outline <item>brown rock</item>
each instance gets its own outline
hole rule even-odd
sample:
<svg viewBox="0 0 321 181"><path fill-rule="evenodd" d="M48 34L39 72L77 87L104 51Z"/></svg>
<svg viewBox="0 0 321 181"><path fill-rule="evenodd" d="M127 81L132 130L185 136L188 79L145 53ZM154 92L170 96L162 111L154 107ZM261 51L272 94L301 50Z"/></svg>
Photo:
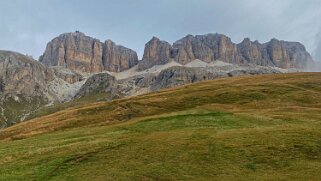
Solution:
<svg viewBox="0 0 321 181"><path fill-rule="evenodd" d="M0 51L0 78L4 86L2 87L3 91L7 93L11 93L28 96L43 96L44 92L48 92L47 87L47 83L51 81L56 77L52 71L42 64L28 57L18 53L14 52L4 51Z"/></svg>
<svg viewBox="0 0 321 181"><path fill-rule="evenodd" d="M71 70L67 68L56 67L52 67L49 69L53 70L54 74L59 78L69 83L70 84L72 84L76 82L82 81L84 79L82 75Z"/></svg>
<svg viewBox="0 0 321 181"><path fill-rule="evenodd" d="M213 61L218 60L231 63L238 63L239 61L237 52L237 48L235 44L231 42L230 38L226 37L225 35L217 34L209 34L207 35L199 35L195 36L189 35L178 41L174 43L173 48L175 53L173 53L174 57L176 61L182 64L186 64L196 59L198 59L208 63Z"/></svg>
<svg viewBox="0 0 321 181"><path fill-rule="evenodd" d="M311 55L306 50L302 44L295 42L291 42L281 41L274 39L264 44L261 44L257 41L253 42L247 38L238 45L234 44L229 37L219 34L208 34L206 35L199 35L195 36L189 35L174 43L171 51L171 55L174 60L182 64L186 64L196 59L198 59L208 63L218 60L225 62L236 64L252 64L264 66L274 66L282 68L294 68L303 69L313 62Z"/></svg>
<svg viewBox="0 0 321 181"><path fill-rule="evenodd" d="M51 41L47 46L46 50L44 54L40 59L40 63L41 62L49 66L61 66L66 67L78 72L98 72L102 71L102 63L101 59L102 55L102 47L101 43L97 40L84 35L85 34L78 32L74 32L76 33L71 33L63 34Z"/></svg>
<svg viewBox="0 0 321 181"><path fill-rule="evenodd" d="M49 66L62 66L70 69L77 72L82 73L80 72L95 73L105 70L119 72L130 68L138 63L138 59L136 53L133 51L124 47L115 45L112 41L108 41L104 44L99 41L99 40L89 37L82 33L78 31L74 33L69 33L63 34L49 42L45 51L43 55L39 59L39 61Z"/></svg>
<svg viewBox="0 0 321 181"><path fill-rule="evenodd" d="M238 51L241 58L241 63L247 63L260 65L265 66L274 66L282 68L294 68L303 69L309 64L313 61L311 55L306 51L305 47L301 44L296 42L292 42L280 41L276 39L272 39L272 40L264 44L260 44L259 42L252 42L248 39L246 39L238 45Z"/></svg>
<svg viewBox="0 0 321 181"><path fill-rule="evenodd" d="M239 55L241 56L241 63L245 64L247 63L251 63L259 65L266 64L261 62L262 60L261 48L262 46L258 41L252 42L249 38L245 38L241 43L237 45Z"/></svg>
<svg viewBox="0 0 321 181"><path fill-rule="evenodd" d="M120 72L128 69L138 64L138 60L137 53L134 51L125 47L116 45L115 43L110 40L108 40L104 43L103 62L106 71L107 70L113 72Z"/></svg>
<svg viewBox="0 0 321 181"><path fill-rule="evenodd" d="M117 82L116 78L111 75L107 73L98 73L88 78L85 83L80 89L78 93L76 94L75 98L79 98L90 95L93 95L105 93L106 97L104 97L104 100L110 100L115 99L122 96L118 89L117 88Z"/></svg>
<svg viewBox="0 0 321 181"><path fill-rule="evenodd" d="M140 70L144 70L149 68L155 65L160 65L168 63L171 59L171 51L172 47L171 46L168 42L162 41L156 37L153 37L145 46L145 48L143 58L139 63L138 69Z"/></svg>
<svg viewBox="0 0 321 181"><path fill-rule="evenodd" d="M162 41L154 37L146 44L142 61L138 62L137 54L133 50L120 46L109 40L103 43L98 40L89 37L79 32L62 34L48 43L45 54L39 58L41 62L49 66L62 66L70 69L76 72L83 72L96 73L105 70L116 72L120 72L130 68L138 64L138 70L144 70L150 68L155 65L160 65L165 64L170 61L174 60L182 64L186 64L196 59L209 63L218 60L225 62L236 64L252 64L266 66L274 66L284 68L295 68L304 69L313 61L310 55L302 44L295 42L289 42L273 39L269 42L261 44L257 41L253 42L247 39L238 44L234 44L229 37L221 34L215 34L199 35L195 36L189 35L177 41L171 46L168 42Z"/></svg>

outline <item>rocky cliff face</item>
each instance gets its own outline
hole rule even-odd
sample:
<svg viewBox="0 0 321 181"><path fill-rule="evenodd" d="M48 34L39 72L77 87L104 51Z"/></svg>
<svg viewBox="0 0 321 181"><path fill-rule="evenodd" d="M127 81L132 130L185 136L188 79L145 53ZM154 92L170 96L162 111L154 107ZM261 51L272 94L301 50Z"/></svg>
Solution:
<svg viewBox="0 0 321 181"><path fill-rule="evenodd" d="M150 68L155 65L161 65L165 64L169 62L171 58L171 51L172 47L168 42L162 41L159 39L155 37L153 37L145 46L144 54L143 57L142 61L139 62L138 70L144 70Z"/></svg>
<svg viewBox="0 0 321 181"><path fill-rule="evenodd" d="M157 38L153 38L145 47L145 52L142 64L148 66L140 66L140 70L146 69L154 65L160 65L170 60L174 60L183 65L191 62L196 59L198 59L208 63L218 60L229 63L238 64L252 64L264 66L273 66L283 68L291 68L304 69L313 60L302 44L295 42L289 42L273 39L269 42L262 44L257 41L253 42L247 38L239 44L233 43L229 37L221 34L208 34L206 35L199 35L195 36L189 35L175 42L172 46L167 43L161 42Z"/></svg>
<svg viewBox="0 0 321 181"><path fill-rule="evenodd" d="M123 79L117 79L113 76L106 73L97 74L90 77L82 87L76 97L79 98L83 97L96 98L98 94L98 100L108 100L142 94L159 90L165 88L169 88L192 83L224 77L231 77L245 75L273 74L278 73L282 73L276 68L252 65L246 66L241 66L230 64L218 66L197 67L177 66L168 67L162 70L148 73L142 72L138 75L133 76Z"/></svg>
<svg viewBox="0 0 321 181"><path fill-rule="evenodd" d="M237 45L242 64L243 63L250 63L265 66L274 66L282 68L294 68L303 69L313 62L311 55L308 53L303 45L297 42L292 42L280 41L276 39L273 39L267 43L261 44L258 41L252 42L247 37L244 41Z"/></svg>
<svg viewBox="0 0 321 181"><path fill-rule="evenodd" d="M84 82L82 76L68 69L63 69L55 67L50 68L31 58L18 53L6 51L0 51L0 127L6 127L18 122L23 121L31 114L44 106L53 104L59 102L69 101L77 92Z"/></svg>
<svg viewBox="0 0 321 181"><path fill-rule="evenodd" d="M167 88L174 87L181 85L203 81L208 80L212 80L219 77L224 77L228 75L226 73L216 72L206 71L205 69L201 68L180 67L171 67L160 72L160 73L156 78L155 82L151 85L151 90L154 91L159 90L163 88Z"/></svg>
<svg viewBox="0 0 321 181"><path fill-rule="evenodd" d="M5 85L2 78L0 80L0 93L2 94L4 91Z"/></svg>
<svg viewBox="0 0 321 181"><path fill-rule="evenodd" d="M130 68L138 64L138 60L137 53L134 51L124 47L116 45L115 43L110 40L106 40L104 44L102 62L103 60L104 69L113 72L121 72Z"/></svg>
<svg viewBox="0 0 321 181"><path fill-rule="evenodd" d="M269 65L269 60L268 62L269 57L268 57L267 53L263 54L261 52L262 46L258 41L252 42L249 38L245 38L241 43L237 45L238 53L240 55L241 63L251 63L259 65Z"/></svg>
<svg viewBox="0 0 321 181"><path fill-rule="evenodd" d="M117 82L116 78L111 75L107 73L100 73L92 76L86 80L85 84L81 87L79 91L76 95L75 98L79 98L84 97L89 95L95 98L103 99L104 100L110 100L118 98L122 96L117 88ZM105 96L100 96L103 94Z"/></svg>
<svg viewBox="0 0 321 181"><path fill-rule="evenodd" d="M237 54L237 48L235 44L231 42L230 38L229 38L224 35L216 34L210 34L206 35L201 35L195 36L189 35L179 40L173 44L173 48L175 53L173 53L173 57L178 63L185 64L197 59L204 61L208 63L217 60L219 60L231 63L238 63L239 61Z"/></svg>
<svg viewBox="0 0 321 181"><path fill-rule="evenodd" d="M0 87L1 91L0 96L0 127L5 127L20 121L24 120L25 116L31 112L48 103L54 99L55 97L48 88L48 83L54 80L55 76L53 71L50 70L45 66L28 57L17 53L6 51L0 51Z"/></svg>
<svg viewBox="0 0 321 181"><path fill-rule="evenodd" d="M85 78L82 75L67 68L59 67L50 67L50 69L54 72L55 76L65 81L70 84L73 84L77 82L81 81Z"/></svg>
<svg viewBox="0 0 321 181"><path fill-rule="evenodd" d="M138 60L136 52L121 46L119 46L114 43L110 41L103 43L96 39L89 37L79 31L74 33L69 33L63 34L49 42L43 55L39 59L39 61L46 65L51 66L62 66L70 69L77 72L96 73L105 70L116 72L122 71L130 68L138 63Z"/></svg>
<svg viewBox="0 0 321 181"><path fill-rule="evenodd" d="M311 55L307 52L305 47L301 43L295 42L291 42L281 41L274 39L272 39L269 43L265 44L268 53L274 65L278 67L285 68L295 68L304 69L309 64L313 62Z"/></svg>
<svg viewBox="0 0 321 181"><path fill-rule="evenodd" d="M54 73L45 66L35 61L30 58L17 53L5 51L0 51L0 77L3 82L4 87L3 88L4 92L14 92L17 94L22 94L28 96L41 96L43 91L44 93L46 88L46 83L52 81L55 77Z"/></svg>
<svg viewBox="0 0 321 181"><path fill-rule="evenodd" d="M49 42L45 51L39 60L43 63L49 66L60 66L68 68L79 73L98 73L105 70L113 72L122 72L138 64L138 71L145 70L155 65L162 65L171 61L175 61L184 65L198 59L208 63L218 60L229 63L238 64L252 64L264 66L273 66L283 68L293 68L304 69L312 62L312 58L303 45L296 42L291 42L281 41L274 39L266 43L262 44L257 41L253 42L247 38L239 44L233 43L229 37L221 34L189 35L177 41L172 45L167 42L154 37L146 44L142 60L138 61L137 52L116 44L109 39L103 43L96 39L89 37L84 34L79 32L63 34Z"/></svg>

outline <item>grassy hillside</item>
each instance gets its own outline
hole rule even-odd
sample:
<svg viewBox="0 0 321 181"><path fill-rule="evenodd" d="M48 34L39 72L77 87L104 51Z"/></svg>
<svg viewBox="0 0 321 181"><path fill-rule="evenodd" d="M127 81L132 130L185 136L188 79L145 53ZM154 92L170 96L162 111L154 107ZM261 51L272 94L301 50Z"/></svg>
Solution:
<svg viewBox="0 0 321 181"><path fill-rule="evenodd" d="M0 180L80 180L214 180L287 180L319 180L321 169L321 73L297 73L220 79L162 91L155 93L109 102L90 103L83 106L74 107L10 127L0 132Z"/></svg>
<svg viewBox="0 0 321 181"><path fill-rule="evenodd" d="M17 95L13 96L11 95L9 96L4 96L3 100L0 106L3 110L1 108L0 121L0 127L8 127L19 122L26 117L31 113L35 112L41 107L47 104L47 102L40 97L30 97L26 98L25 96L21 95Z"/></svg>

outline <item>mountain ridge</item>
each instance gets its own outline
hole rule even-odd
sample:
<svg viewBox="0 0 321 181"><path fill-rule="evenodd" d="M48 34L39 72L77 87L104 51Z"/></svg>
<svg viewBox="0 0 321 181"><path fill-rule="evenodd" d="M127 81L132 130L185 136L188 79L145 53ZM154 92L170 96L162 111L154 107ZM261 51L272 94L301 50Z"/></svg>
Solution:
<svg viewBox="0 0 321 181"><path fill-rule="evenodd" d="M74 71L79 72L96 73L105 70L119 72L131 68L135 64L137 64L138 58L136 52L132 50L122 46L116 44L110 40L106 40L104 43L97 39L87 36L83 33L77 31L73 33L65 33L58 36L48 43L45 51L43 55L39 57L39 61L48 66L62 66L70 69Z"/></svg>
<svg viewBox="0 0 321 181"><path fill-rule="evenodd" d="M87 36L83 33L77 31L73 33L63 33L49 42L43 56L37 61L29 57L15 52L5 51L0 52L0 114L1 127L5 127L27 119L41 108L48 106L91 97L95 100L106 101L157 91L164 88L174 87L186 84L223 77L232 77L246 75L271 74L298 71L294 69L281 69L282 62L291 61L298 64L299 68L310 61L310 55L306 51L305 47L299 43L295 42L290 43L274 39L267 43L263 44L246 39L239 44L234 44L229 37L221 34L193 35L186 36L172 44L154 37L146 44L143 59L139 61L136 52L123 46L118 45L111 40L106 40L104 43L97 39ZM280 66L273 64L262 64L261 57L270 57L269 51L273 61L283 57L284 61L278 61ZM242 63L236 61L240 52L251 61ZM28 105L32 105L29 110Z"/></svg>
<svg viewBox="0 0 321 181"><path fill-rule="evenodd" d="M223 34L213 33L202 35L188 35L178 40L171 44L154 36L150 41L146 43L142 60L139 61L135 51L116 44L110 40L107 40L103 43L80 32L76 31L75 33L66 33L60 35L49 42L44 53L38 60L49 66L56 65L64 66L78 72L82 72L97 73L105 70L113 72L121 72L131 68L138 64L138 70L142 71L157 65L162 65L171 61L175 61L184 65L196 59L209 63L217 60L229 63L240 64L252 64L264 66L273 66L283 68L292 68L303 69L313 62L311 55L301 43L297 42L290 42L273 38L268 42L262 44L257 41L251 41L248 37L239 43L235 43L227 36Z"/></svg>

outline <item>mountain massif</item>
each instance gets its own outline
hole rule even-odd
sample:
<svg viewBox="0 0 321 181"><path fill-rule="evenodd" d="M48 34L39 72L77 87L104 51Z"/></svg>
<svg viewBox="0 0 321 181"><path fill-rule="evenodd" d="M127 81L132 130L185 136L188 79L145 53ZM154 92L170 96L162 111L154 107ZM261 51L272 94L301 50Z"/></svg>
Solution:
<svg viewBox="0 0 321 181"><path fill-rule="evenodd" d="M15 52L0 51L0 180L237 180L320 180L321 160L321 73L312 73L302 72L314 61L301 43L281 41L275 39L263 44L246 39L238 44L233 43L227 36L218 34L199 35L195 36L189 35L171 44L154 37L146 44L142 60L138 60L137 53L110 40L103 42L79 32L63 34L49 42L43 55L37 60Z"/></svg>
<svg viewBox="0 0 321 181"><path fill-rule="evenodd" d="M117 45L109 39L103 43L80 32L63 34L49 42L44 53L38 60L48 66L63 66L78 72L83 72L96 73L105 70L113 72L121 72L139 64L138 69L142 71L157 65L162 65L174 61L183 65L191 62L197 59L209 63L217 60L229 63L238 64L253 64L263 66L273 66L283 68L293 68L304 69L312 60L311 56L301 43L295 42L280 41L274 38L270 41L262 44L257 41L252 42L247 38L238 44L233 43L229 37L221 34L217 34L197 35L198 36L189 35L177 41L172 45L166 41L162 41L155 36L146 44L142 61L138 61L137 53L130 49Z"/></svg>
<svg viewBox="0 0 321 181"><path fill-rule="evenodd" d="M49 42L43 55L39 59L39 61L48 66L59 66L66 67L77 72L82 72L95 73L100 72L104 70L115 72L120 72L128 69L134 66L138 63L138 58L136 52L130 49L117 45L111 40L107 40L103 43L96 39L89 37L79 31L74 33L69 33L63 34Z"/></svg>
<svg viewBox="0 0 321 181"><path fill-rule="evenodd" d="M186 64L196 59L198 59L208 63L218 60L229 63L238 64L252 64L264 66L273 66L283 68L297 68L301 69L306 67L313 60L302 44L295 42L280 41L276 39L273 39L269 42L262 44L257 41L253 42L247 38L238 44L233 43L229 37L219 34L208 34L206 35L196 35L198 36L189 35L177 41L172 45L155 37L149 42L146 45L143 59L140 63L140 69L142 70L150 67L156 64L164 64L172 60L173 60L181 64Z"/></svg>
<svg viewBox="0 0 321 181"><path fill-rule="evenodd" d="M262 44L257 41L252 42L247 38L239 44L233 43L229 37L221 34L211 34L194 36L188 35L172 44L154 37L146 44L143 57L139 60L136 52L123 46L117 44L110 40L104 42L87 36L83 33L77 32L62 34L48 43L43 55L37 61L29 57L14 52L0 51L0 115L1 127L9 126L17 122L23 121L43 107L76 100L95 95L95 100L109 100L141 94L176 86L224 77L231 77L243 75L250 75L280 73L303 70L313 61L310 55L302 44L295 42L289 42L273 39L269 42Z"/></svg>

